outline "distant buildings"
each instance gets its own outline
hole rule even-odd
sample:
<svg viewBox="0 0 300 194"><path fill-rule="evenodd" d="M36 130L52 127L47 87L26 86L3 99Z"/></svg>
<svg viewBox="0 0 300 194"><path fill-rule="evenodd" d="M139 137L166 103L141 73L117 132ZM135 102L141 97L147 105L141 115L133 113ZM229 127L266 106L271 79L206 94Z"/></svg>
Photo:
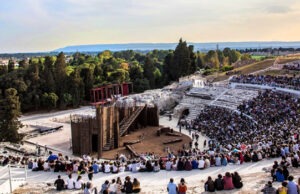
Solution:
<svg viewBox="0 0 300 194"><path fill-rule="evenodd" d="M0 58L0 65L8 65L9 59L5 58Z"/></svg>

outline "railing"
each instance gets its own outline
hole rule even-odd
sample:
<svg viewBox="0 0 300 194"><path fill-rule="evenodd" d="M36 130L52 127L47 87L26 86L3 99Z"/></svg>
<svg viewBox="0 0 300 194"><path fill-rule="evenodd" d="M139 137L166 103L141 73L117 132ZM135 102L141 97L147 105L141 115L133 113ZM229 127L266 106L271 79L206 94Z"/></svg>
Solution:
<svg viewBox="0 0 300 194"><path fill-rule="evenodd" d="M0 189L1 193L13 193L13 190L23 184L27 181L27 167L26 165L22 166L18 165L8 165L1 168L0 169Z"/></svg>

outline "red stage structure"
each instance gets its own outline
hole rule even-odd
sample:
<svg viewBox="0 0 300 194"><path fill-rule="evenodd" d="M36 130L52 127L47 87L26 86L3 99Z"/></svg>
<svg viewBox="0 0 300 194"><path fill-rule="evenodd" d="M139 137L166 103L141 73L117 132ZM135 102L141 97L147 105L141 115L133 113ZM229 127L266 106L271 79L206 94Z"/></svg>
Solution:
<svg viewBox="0 0 300 194"><path fill-rule="evenodd" d="M92 105L105 104L111 102L114 98L114 97L118 95L125 96L132 93L133 91L133 84L131 83L124 83L120 84L111 84L100 87L95 88L91 89L90 94L91 103Z"/></svg>

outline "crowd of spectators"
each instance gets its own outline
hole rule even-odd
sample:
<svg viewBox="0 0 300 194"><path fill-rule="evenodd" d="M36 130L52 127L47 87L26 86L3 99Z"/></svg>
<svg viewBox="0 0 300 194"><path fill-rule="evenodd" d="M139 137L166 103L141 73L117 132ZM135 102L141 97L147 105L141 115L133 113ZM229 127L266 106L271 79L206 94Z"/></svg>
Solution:
<svg viewBox="0 0 300 194"><path fill-rule="evenodd" d="M2 165L15 164L26 165L34 171L42 171L65 172L71 177L65 182L58 179L55 184L58 189L64 188L62 181L70 189L74 189L85 188L87 193L95 189L92 183L93 175L99 173L109 173L116 174L128 171L135 173L140 172L159 172L160 170L175 171L189 171L194 169L198 169L202 170L216 166L225 166L229 164L242 164L245 162L256 162L266 158L282 157L284 165L280 165L273 167L272 172L273 181L279 181L283 182L290 177L287 166L298 167L300 162L299 138L300 118L300 100L290 94L275 92L271 90L267 90L259 93L257 97L251 100L243 102L238 108L238 111L232 111L221 107L207 106L200 112L198 117L190 122L186 123L186 128L192 131L194 135L201 131L211 139L208 143L208 147L204 144L205 149L201 150L196 147L193 149L193 143L176 151L169 151L163 156L158 156L153 153L146 153L142 154L137 159L122 155L117 155L115 160L107 161L101 161L93 158L88 155L84 155L81 159L72 159L61 154L55 155L50 150L48 158L41 157L32 159L25 157L2 156L0 159ZM222 180L225 189L238 188L243 186L240 177L237 173L226 173L224 177L220 176L214 182L210 176L205 184L205 189L209 191L216 190L222 188L215 184L218 179ZM101 188L102 192L110 191L113 187L126 192L127 187L137 192L140 190L139 181L135 179L131 182L130 177L127 177L124 182L120 184L120 180L105 181ZM88 181L83 185L82 176L88 174ZM176 187L182 186L186 185L184 178ZM72 174L78 174L77 181L73 181ZM121 185L115 187L110 185ZM229 182L229 187L225 186Z"/></svg>
<svg viewBox="0 0 300 194"><path fill-rule="evenodd" d="M252 100L245 102L238 107L239 111L232 111L222 107L206 107L193 122L194 128L201 130L209 137L217 141L216 150L222 153L229 151L238 153L242 159L242 161L257 161L263 158L284 156L291 157L295 157L299 155L299 136L300 102L298 98L295 98L288 94L275 92L270 90L263 92L259 92L258 96Z"/></svg>
<svg viewBox="0 0 300 194"><path fill-rule="evenodd" d="M271 176L272 180L269 181L261 191L265 194L299 194L300 188L300 178L298 178L298 186L294 181L294 176L290 175L288 168L292 166L294 167L286 158L285 156L282 156L282 160L279 164L277 161L274 161L271 172ZM281 182L281 186L280 186L276 189L273 185L274 182Z"/></svg>
<svg viewBox="0 0 300 194"><path fill-rule="evenodd" d="M5 166L9 164L12 165L24 165L28 163L29 157L23 156L12 155L7 153L7 151L3 151L6 152L1 154L3 155L0 155L0 164L1 166Z"/></svg>
<svg viewBox="0 0 300 194"><path fill-rule="evenodd" d="M210 175L204 185L205 189L205 191L212 192L226 190L230 190L235 189L233 188L239 189L243 187L243 183L241 178L238 172L231 173L227 171L223 177L220 173L218 176L214 181Z"/></svg>
<svg viewBox="0 0 300 194"><path fill-rule="evenodd" d="M85 182L82 180L82 176L78 175L77 179L74 179L70 173L66 181L62 179L60 175L57 176L59 177L55 180L54 184L56 188L57 191L68 190L83 190L83 194L94 194L94 193L98 194L98 190L100 194L109 194L134 193L138 193L141 191L140 182L135 177L131 182L131 177L127 176L126 176L124 181L122 182L121 178L117 177L116 179L112 179L111 181L107 180L99 187L95 186L92 182L92 180Z"/></svg>
<svg viewBox="0 0 300 194"><path fill-rule="evenodd" d="M234 76L230 79L230 83L231 82L239 83L250 84L267 85L272 87L276 87L285 88L296 90L300 90L300 78L298 77L279 76L263 75L254 75L250 74L248 75L242 75Z"/></svg>
<svg viewBox="0 0 300 194"><path fill-rule="evenodd" d="M296 71L300 71L300 62L294 62L296 63L288 64L284 65L283 68L284 69Z"/></svg>

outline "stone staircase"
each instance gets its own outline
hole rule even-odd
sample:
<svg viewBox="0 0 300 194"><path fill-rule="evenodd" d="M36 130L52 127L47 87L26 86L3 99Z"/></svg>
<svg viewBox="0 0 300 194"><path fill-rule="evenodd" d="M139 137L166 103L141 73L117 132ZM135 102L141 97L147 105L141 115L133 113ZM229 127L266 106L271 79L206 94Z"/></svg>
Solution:
<svg viewBox="0 0 300 194"><path fill-rule="evenodd" d="M120 127L120 136L122 136L126 133L128 129L132 124L135 120L140 114L145 107L145 105L141 106L139 106L126 120L122 121L121 120Z"/></svg>
<svg viewBox="0 0 300 194"><path fill-rule="evenodd" d="M193 106L189 108L189 114L186 118L186 120L191 120L196 119L199 114L202 109L203 111L204 105L196 105L198 106Z"/></svg>

